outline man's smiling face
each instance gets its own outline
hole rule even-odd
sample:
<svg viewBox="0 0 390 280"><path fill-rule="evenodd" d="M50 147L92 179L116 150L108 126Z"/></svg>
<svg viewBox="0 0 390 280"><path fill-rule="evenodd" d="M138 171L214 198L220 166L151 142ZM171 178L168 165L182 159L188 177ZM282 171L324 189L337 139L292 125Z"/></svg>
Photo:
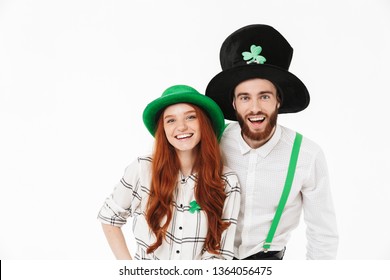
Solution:
<svg viewBox="0 0 390 280"><path fill-rule="evenodd" d="M244 139L252 148L256 148L267 142L274 132L277 120L278 109L280 104L277 98L277 91L275 86L270 81L256 78L256 79L247 80L237 85L234 92L233 105L236 111L238 121L239 121Z"/></svg>

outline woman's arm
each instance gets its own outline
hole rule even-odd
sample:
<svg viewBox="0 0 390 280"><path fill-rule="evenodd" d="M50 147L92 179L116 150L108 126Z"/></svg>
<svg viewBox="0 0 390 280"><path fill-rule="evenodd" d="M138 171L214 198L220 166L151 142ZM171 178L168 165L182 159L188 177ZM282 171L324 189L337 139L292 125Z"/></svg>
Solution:
<svg viewBox="0 0 390 280"><path fill-rule="evenodd" d="M110 247L116 258L116 259L121 260L132 260L132 258L128 249L122 230L120 227L113 226L108 224L103 224L102 222L102 227Z"/></svg>

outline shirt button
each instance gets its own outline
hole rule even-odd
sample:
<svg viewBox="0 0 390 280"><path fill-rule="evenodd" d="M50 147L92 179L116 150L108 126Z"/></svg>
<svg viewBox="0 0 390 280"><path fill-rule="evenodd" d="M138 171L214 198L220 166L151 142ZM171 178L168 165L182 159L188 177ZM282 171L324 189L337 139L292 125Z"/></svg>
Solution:
<svg viewBox="0 0 390 280"><path fill-rule="evenodd" d="M179 230L182 230L182 226L181 227L180 225Z"/></svg>
<svg viewBox="0 0 390 280"><path fill-rule="evenodd" d="M181 182L184 183L185 183L185 179L181 179Z"/></svg>
<svg viewBox="0 0 390 280"><path fill-rule="evenodd" d="M184 207L183 206L183 204L180 204L180 208Z"/></svg>
<svg viewBox="0 0 390 280"><path fill-rule="evenodd" d="M181 252L178 250L175 252L178 254Z"/></svg>

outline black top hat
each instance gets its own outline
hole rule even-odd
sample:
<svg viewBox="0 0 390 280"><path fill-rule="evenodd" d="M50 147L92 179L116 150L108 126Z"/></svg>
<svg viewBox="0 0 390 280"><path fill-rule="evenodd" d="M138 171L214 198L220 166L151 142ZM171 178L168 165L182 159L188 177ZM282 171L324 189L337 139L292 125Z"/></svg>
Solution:
<svg viewBox="0 0 390 280"><path fill-rule="evenodd" d="M232 120L236 120L235 112L232 103L232 97L233 91L238 84L246 80L254 78L261 78L269 80L277 86L281 92L282 103L279 109L279 113L294 113L304 110L309 104L310 98L308 90L302 81L293 74L288 71L293 54L293 49L285 38L276 30L272 26L258 24L243 27L236 31L226 38L222 45L220 52L220 62L223 70L213 78L209 83L206 89L206 95L214 99L221 108L226 119Z"/></svg>

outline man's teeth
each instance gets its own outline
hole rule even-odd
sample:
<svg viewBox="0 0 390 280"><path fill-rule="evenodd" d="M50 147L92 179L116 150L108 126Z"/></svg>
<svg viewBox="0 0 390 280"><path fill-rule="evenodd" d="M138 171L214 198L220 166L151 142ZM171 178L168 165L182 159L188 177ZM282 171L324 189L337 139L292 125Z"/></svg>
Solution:
<svg viewBox="0 0 390 280"><path fill-rule="evenodd" d="M176 137L177 139L181 139L188 138L192 136L192 134L180 134L182 135L177 135Z"/></svg>
<svg viewBox="0 0 390 280"><path fill-rule="evenodd" d="M250 118L248 119L252 122L263 121L265 120L265 118L263 115L262 117L258 117Z"/></svg>

